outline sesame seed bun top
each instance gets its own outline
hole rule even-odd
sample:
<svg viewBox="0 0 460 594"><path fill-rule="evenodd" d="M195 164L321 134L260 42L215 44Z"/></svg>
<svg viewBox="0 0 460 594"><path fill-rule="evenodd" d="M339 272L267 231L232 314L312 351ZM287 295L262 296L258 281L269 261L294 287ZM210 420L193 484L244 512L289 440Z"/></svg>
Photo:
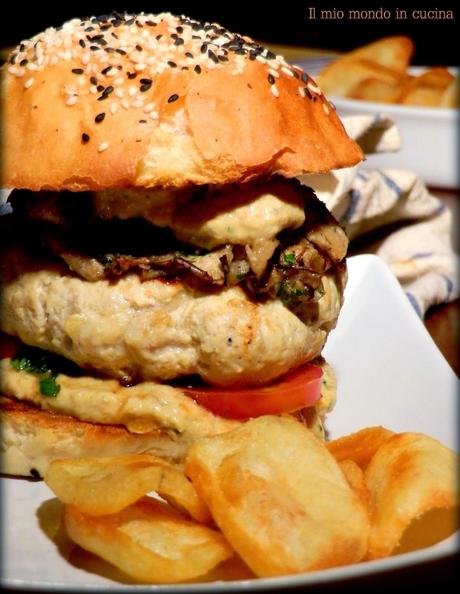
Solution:
<svg viewBox="0 0 460 594"><path fill-rule="evenodd" d="M20 44L12 53L2 70L2 93L5 123L3 136L4 186L17 188L82 190L136 186L182 187L192 184L225 183L278 174L290 177L309 172L316 173L353 165L362 159L361 150L347 136L337 115L316 84L308 75L248 38L230 33L219 25L202 23L182 16L114 13L106 16L71 20L58 29L51 28Z"/></svg>

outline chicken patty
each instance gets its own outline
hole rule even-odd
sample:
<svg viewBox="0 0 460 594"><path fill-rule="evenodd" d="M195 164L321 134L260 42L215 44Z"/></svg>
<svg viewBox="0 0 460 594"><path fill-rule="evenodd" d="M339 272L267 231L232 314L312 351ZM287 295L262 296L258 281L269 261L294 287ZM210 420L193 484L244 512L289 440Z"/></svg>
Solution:
<svg viewBox="0 0 460 594"><path fill-rule="evenodd" d="M334 273L321 276L321 298L317 301L315 315L310 314L308 325L286 307L280 298L259 302L252 300L240 286L226 287L217 293L200 292L178 280L153 279L142 282L137 274L90 282L74 275L64 265L39 260L19 249L10 249L6 256L9 265L4 268L2 304L0 327L4 332L19 337L24 343L60 354L83 367L114 378L128 378L134 381L165 380L197 374L207 382L216 385L247 385L264 383L319 355L329 331L335 324L341 304L344 278Z"/></svg>

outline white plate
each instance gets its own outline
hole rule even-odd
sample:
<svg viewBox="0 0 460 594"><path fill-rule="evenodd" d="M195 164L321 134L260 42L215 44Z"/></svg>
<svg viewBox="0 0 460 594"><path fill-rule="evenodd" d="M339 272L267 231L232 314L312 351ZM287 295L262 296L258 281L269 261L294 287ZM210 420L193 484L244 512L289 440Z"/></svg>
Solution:
<svg viewBox="0 0 460 594"><path fill-rule="evenodd" d="M333 438L366 426L382 425L397 431L421 431L433 436L452 448L456 448L457 438L455 423L458 380L438 350L390 271L376 256L367 255L349 258L349 282L339 324L330 337L325 354L336 370L339 383L337 406L328 419L328 427ZM114 582L100 574L88 572L81 562L71 564L39 527L37 511L42 503L53 498L52 494L42 482L3 478L1 482L3 507L3 586L48 589L54 586L70 590L86 588L125 590L136 588ZM442 558L459 549L455 536L447 540L427 549L381 560L293 576L267 579L151 587L155 592L250 591L266 588L284 590L289 587L312 586L404 567Z"/></svg>
<svg viewBox="0 0 460 594"><path fill-rule="evenodd" d="M371 155L367 158L366 168L392 168L407 169L418 173L426 184L435 187L455 189L460 185L458 165L458 140L459 110L450 108L431 108L389 104L342 98L328 95L328 99L334 104L340 116L348 116L368 114L389 116L396 122L402 138L402 148L396 153L387 153L379 155ZM313 60L302 61L297 63L314 77L332 58L325 58L320 62ZM409 72L413 74L419 74L426 68L422 67L410 67ZM458 69L450 68L453 74L458 74Z"/></svg>

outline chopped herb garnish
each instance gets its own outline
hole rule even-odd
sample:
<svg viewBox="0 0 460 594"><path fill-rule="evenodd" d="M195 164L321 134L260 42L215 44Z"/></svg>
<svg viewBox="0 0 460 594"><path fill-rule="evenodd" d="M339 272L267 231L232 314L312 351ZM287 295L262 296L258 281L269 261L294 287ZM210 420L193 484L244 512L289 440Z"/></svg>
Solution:
<svg viewBox="0 0 460 594"><path fill-rule="evenodd" d="M289 306L295 304L302 297L307 296L307 290L296 287L295 285L288 281L285 280L280 283L276 295L279 299L280 297L284 305Z"/></svg>
<svg viewBox="0 0 460 594"><path fill-rule="evenodd" d="M11 361L11 365L17 371L30 373L36 375L39 383L40 394L47 397L56 397L60 391L60 386L56 380L60 372L70 375L80 375L80 369L75 364L60 356L49 353L37 348L23 346Z"/></svg>
<svg viewBox="0 0 460 594"><path fill-rule="evenodd" d="M51 397L55 397L59 394L60 390L60 385L56 381L55 377L47 377L40 380L39 385L40 389L40 393L44 396Z"/></svg>
<svg viewBox="0 0 460 594"><path fill-rule="evenodd" d="M296 258L294 253L285 253L284 256L284 260L286 264L292 265L296 265Z"/></svg>

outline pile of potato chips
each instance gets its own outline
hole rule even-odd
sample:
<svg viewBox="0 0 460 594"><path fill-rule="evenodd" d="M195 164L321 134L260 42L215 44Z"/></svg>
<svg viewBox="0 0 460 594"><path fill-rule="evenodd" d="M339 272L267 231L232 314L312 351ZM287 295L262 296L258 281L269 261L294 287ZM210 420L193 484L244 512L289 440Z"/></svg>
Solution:
<svg viewBox="0 0 460 594"><path fill-rule="evenodd" d="M393 103L416 106L453 108L458 106L458 79L445 67L430 68L417 75L411 74L408 70L414 49L412 41L404 35L384 38L347 53L325 67L317 77L318 83L326 94L374 102Z"/></svg>
<svg viewBox="0 0 460 594"><path fill-rule="evenodd" d="M325 444L302 424L290 417L265 416L254 419L229 432L197 441L192 447L183 468L148 455L138 455L53 461L45 476L46 483L64 504L63 522L71 540L117 567L137 581L145 583L175 583L205 577L212 569L233 556L242 560L256 577L293 574L359 562L427 546L444 538L456 530L457 483L456 479L457 455L434 439L419 433L394 433L381 427L369 428Z"/></svg>

